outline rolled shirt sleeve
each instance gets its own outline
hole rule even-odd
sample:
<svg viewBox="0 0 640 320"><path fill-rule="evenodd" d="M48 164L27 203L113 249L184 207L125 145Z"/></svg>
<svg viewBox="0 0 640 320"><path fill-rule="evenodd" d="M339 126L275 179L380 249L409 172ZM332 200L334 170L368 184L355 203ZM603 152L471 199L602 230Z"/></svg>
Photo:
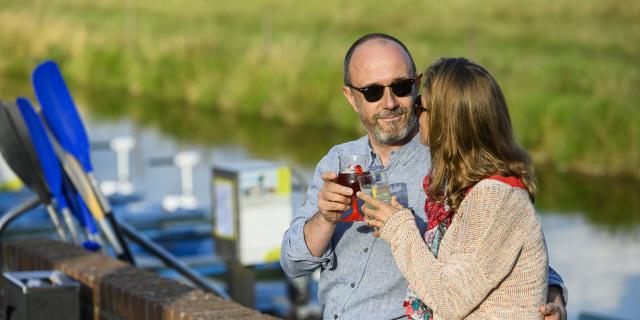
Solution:
<svg viewBox="0 0 640 320"><path fill-rule="evenodd" d="M309 219L318 211L318 193L324 182L321 178L321 173L328 171L336 171L337 163L337 155L333 156L335 152L333 148L318 164L315 171L313 179L307 190L306 200L303 205L296 210L296 214L289 229L284 234L281 249L280 263L287 276L291 278L297 278L309 274L319 267L328 268L333 267L334 257L333 243L330 244L327 249L321 257L316 257L312 255L306 244L304 236L304 226Z"/></svg>
<svg viewBox="0 0 640 320"><path fill-rule="evenodd" d="M549 267L548 278L548 282L549 286L557 286L561 288L562 293L565 306L568 304L568 290L564 283L564 282L561 276L551 267Z"/></svg>

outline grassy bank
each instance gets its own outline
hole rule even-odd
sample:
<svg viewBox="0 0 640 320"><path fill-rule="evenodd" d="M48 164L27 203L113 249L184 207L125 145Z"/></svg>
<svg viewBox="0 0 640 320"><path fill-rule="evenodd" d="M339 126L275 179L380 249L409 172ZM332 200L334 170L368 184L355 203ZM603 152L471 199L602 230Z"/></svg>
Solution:
<svg viewBox="0 0 640 320"><path fill-rule="evenodd" d="M281 1L96 1L88 2L79 0L33 1L3 0L0 9L0 95L5 98L32 92L14 92L27 85L30 70L42 59L52 58L60 62L65 75L78 90L109 92L159 101L157 109L119 105L116 98L111 107L140 118L163 118L162 123L178 122L182 113L222 113L261 119L296 127L324 128L338 132L358 132L359 123L340 93L342 57L347 47L361 34L376 31L391 33L406 42L421 69L439 56L468 56L491 70L505 90L519 138L532 153L537 163L593 174L628 174L640 176L640 62L640 3L636 1L561 0L550 2L543 0L505 2L496 0L483 1L459 0L444 3L429 1L370 2L366 4L333 0L317 2ZM181 127L197 128L185 123Z"/></svg>

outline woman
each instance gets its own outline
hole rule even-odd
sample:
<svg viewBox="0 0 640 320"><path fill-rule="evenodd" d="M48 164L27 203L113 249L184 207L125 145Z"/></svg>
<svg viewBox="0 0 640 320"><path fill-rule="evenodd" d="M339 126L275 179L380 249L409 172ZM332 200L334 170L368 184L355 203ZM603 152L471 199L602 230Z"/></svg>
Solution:
<svg viewBox="0 0 640 320"><path fill-rule="evenodd" d="M424 209L428 219L428 229L422 239L411 210L405 209L394 200L389 205L358 192L359 197L374 208L363 207L369 226L379 229L373 234L388 242L399 268L409 283L408 297L405 303L408 319L540 319L539 306L546 302L548 259L543 234L533 204L535 193L534 175L530 157L515 141L505 100L498 84L484 68L463 58L445 58L434 63L426 70L422 106L418 106L421 142L431 148L432 167L423 184L427 197Z"/></svg>

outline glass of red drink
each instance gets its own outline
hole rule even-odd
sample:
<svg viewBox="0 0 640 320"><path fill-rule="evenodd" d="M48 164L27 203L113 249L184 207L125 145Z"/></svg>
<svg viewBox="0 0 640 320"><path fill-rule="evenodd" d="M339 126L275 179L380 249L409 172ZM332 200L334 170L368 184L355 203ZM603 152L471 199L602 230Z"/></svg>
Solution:
<svg viewBox="0 0 640 320"><path fill-rule="evenodd" d="M341 155L339 158L339 170L338 177L336 182L341 185L351 188L353 191L350 209L344 212L340 221L346 222L363 221L364 219L360 209L360 201L356 196L356 192L360 191L360 186L357 177L365 173L364 169L368 168L367 163L369 157L366 155Z"/></svg>

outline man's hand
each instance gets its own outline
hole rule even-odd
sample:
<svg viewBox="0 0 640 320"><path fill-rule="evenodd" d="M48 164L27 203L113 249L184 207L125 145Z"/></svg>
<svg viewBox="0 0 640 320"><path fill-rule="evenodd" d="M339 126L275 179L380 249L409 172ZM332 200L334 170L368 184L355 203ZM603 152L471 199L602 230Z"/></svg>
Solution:
<svg viewBox="0 0 640 320"><path fill-rule="evenodd" d="M326 250L334 233L336 225L339 221L344 211L348 209L351 199L352 189L347 187L342 186L334 182L338 176L333 172L326 172L321 174L321 178L325 181L318 194L318 205L319 211L312 217L308 220L303 229L305 242L311 254L316 257L321 257Z"/></svg>
<svg viewBox="0 0 640 320"><path fill-rule="evenodd" d="M322 186L318 194L318 204L319 212L324 219L332 224L336 224L345 210L348 210L351 202L352 189L338 184L334 181L338 178L335 172L323 172L320 177L326 182Z"/></svg>
<svg viewBox="0 0 640 320"><path fill-rule="evenodd" d="M540 307L539 311L543 315L545 320L567 320L567 315L566 310L562 295L561 288L554 285L549 287L548 291L547 304Z"/></svg>

